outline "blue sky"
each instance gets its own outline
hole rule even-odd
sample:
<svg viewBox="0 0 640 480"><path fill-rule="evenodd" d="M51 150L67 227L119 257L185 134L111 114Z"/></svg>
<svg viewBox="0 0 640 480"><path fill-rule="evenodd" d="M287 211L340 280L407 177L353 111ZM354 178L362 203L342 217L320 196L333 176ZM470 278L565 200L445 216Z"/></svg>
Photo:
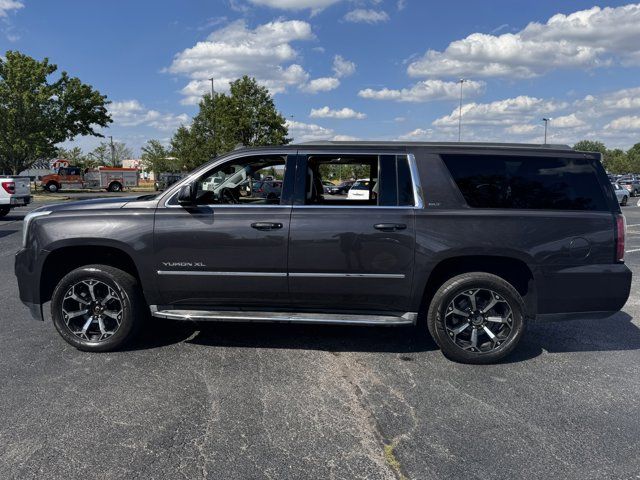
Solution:
<svg viewBox="0 0 640 480"><path fill-rule="evenodd" d="M253 75L273 92L278 109L289 119L291 136L300 141L320 139L457 140L459 79L465 77L462 140L541 142L543 131L541 117L551 117L550 142L571 143L583 138L597 138L612 146L627 148L640 140L640 5L614 1L603 4L574 0L552 1L432 2L413 0L197 0L172 1L0 0L0 53L12 48L38 58L47 56L62 69L96 87L110 98L114 124L104 133L130 145L136 154L147 139L169 140L177 125L186 124L197 110L197 99L209 88L208 77L215 76L217 90L225 89L228 81L243 74ZM100 139L86 138L73 142L86 149L96 146Z"/></svg>

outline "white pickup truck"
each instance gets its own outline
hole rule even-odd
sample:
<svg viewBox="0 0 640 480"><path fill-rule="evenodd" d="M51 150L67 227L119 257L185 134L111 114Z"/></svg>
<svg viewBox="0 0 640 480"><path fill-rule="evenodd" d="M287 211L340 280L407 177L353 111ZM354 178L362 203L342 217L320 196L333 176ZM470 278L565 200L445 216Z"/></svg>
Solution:
<svg viewBox="0 0 640 480"><path fill-rule="evenodd" d="M8 176L0 176L0 217L6 216L12 208L28 205L31 201L30 182L30 177Z"/></svg>

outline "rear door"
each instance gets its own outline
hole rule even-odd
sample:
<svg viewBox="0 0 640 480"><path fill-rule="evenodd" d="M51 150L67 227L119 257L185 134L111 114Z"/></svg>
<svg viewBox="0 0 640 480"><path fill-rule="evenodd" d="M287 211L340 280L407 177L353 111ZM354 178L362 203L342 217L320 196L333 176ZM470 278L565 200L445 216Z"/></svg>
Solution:
<svg viewBox="0 0 640 480"><path fill-rule="evenodd" d="M333 154L303 154L298 157L295 198L291 218L289 249L289 287L292 303L300 308L340 311L380 311L407 312L413 277L415 239L414 216L415 199L407 154L351 154L345 151ZM322 180L362 179L364 173L372 185L367 199L350 200L347 195L321 195Z"/></svg>

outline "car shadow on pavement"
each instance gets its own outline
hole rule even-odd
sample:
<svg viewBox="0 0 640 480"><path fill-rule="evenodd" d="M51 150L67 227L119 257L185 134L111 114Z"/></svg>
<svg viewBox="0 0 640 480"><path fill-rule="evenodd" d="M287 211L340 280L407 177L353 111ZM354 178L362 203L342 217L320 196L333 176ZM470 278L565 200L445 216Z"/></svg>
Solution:
<svg viewBox="0 0 640 480"><path fill-rule="evenodd" d="M4 230L0 231L0 238L3 238L9 236L13 234L18 233L18 230Z"/></svg>
<svg viewBox="0 0 640 480"><path fill-rule="evenodd" d="M185 342L191 344L214 347L296 349L321 350L335 352L388 352L406 354L431 351L439 349L423 327L375 327L279 324L206 322L202 323L151 319L152 328L145 328L141 337L128 349L141 350L160 347ZM513 354L506 358L502 363L522 362L537 357L544 352L551 353L640 350L640 329L632 322L633 318L625 312L620 312L609 318L600 320L577 320L558 322L531 322L525 335Z"/></svg>
<svg viewBox="0 0 640 480"><path fill-rule="evenodd" d="M344 326L320 325L303 325L271 323L257 323L189 322L152 319L153 328L145 328L143 335L128 348L134 350L153 348L182 342L215 347L291 349L325 350L335 352L360 351L381 352L414 353L438 349L436 345L427 333L413 326L392 327Z"/></svg>
<svg viewBox="0 0 640 480"><path fill-rule="evenodd" d="M552 354L557 353L615 351L640 350L640 328L632 323L633 317L625 312L619 312L609 318L603 319L576 320L552 322L530 322L524 337L514 353L505 359L503 363L511 363L527 360L535 357L545 352Z"/></svg>

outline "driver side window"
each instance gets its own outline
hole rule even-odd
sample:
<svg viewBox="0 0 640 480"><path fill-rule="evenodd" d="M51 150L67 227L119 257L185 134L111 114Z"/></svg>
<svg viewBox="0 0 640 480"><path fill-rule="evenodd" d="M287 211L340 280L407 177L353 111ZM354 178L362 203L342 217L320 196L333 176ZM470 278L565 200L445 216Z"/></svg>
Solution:
<svg viewBox="0 0 640 480"><path fill-rule="evenodd" d="M199 178L196 183L196 196L197 204L202 205L228 204L235 205L250 205L263 204L276 205L280 204L283 186L286 160L285 156L256 156L236 159L220 165L209 171Z"/></svg>

